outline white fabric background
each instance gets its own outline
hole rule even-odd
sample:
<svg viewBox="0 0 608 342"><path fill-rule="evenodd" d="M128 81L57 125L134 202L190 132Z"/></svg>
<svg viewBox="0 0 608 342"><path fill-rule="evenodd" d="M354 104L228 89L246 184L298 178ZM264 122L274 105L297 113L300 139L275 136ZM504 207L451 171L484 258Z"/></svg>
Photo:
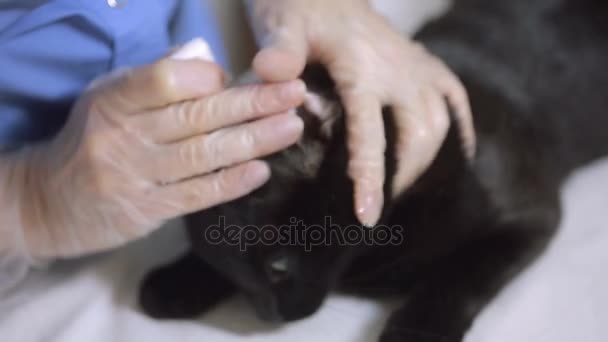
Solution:
<svg viewBox="0 0 608 342"><path fill-rule="evenodd" d="M162 263L183 248L184 240L176 222L154 236L116 252L79 261L58 263L46 272L34 272L6 306L0 308L0 340L4 342L43 341L47 342L168 341L247 341L312 341L353 342L374 340L393 305L346 297L332 297L320 312L308 320L282 327L269 326L258 322L242 299L236 299L222 306L202 320L157 322L142 315L134 304L139 279L153 265ZM546 255L512 284L493 302L476 322L466 341L473 342L608 342L608 233L606 215L608 199L608 159L583 170L570 180L564 191L565 214L561 231ZM422 15L432 14L444 5L443 0L378 0L380 8L398 18L413 18L399 21L400 28L409 30L417 25ZM231 13L227 8L236 6L236 0L217 0L226 3L225 13Z"/></svg>

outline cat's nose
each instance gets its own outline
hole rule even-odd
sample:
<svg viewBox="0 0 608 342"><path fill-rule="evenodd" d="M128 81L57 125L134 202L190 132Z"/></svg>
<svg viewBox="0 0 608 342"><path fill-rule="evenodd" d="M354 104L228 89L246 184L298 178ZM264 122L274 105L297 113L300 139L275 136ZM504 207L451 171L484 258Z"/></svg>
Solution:
<svg viewBox="0 0 608 342"><path fill-rule="evenodd" d="M276 255L267 260L266 271L269 279L271 283L276 284L281 282L287 280L290 274L290 265L289 258L284 255Z"/></svg>

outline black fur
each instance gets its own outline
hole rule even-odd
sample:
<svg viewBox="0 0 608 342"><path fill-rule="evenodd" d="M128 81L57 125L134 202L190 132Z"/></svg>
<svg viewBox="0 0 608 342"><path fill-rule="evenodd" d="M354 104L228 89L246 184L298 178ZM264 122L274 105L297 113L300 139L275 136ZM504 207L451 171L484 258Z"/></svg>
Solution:
<svg viewBox="0 0 608 342"><path fill-rule="evenodd" d="M291 216L310 224L322 223L328 215L341 229L356 222L352 207L352 184L344 174L346 159L342 119L337 121L330 140L318 135L319 125L303 109L300 114L307 118L307 132L301 144L269 159L274 176L266 186L246 198L187 218L194 251L176 265L151 274L142 286L141 303L152 316L169 318L195 316L238 290L248 294L263 319L290 321L308 316L318 309L329 291L340 290L366 295L402 294L408 298L387 324L380 341L460 341L481 309L519 272L538 256L549 242L560 222L560 186L574 169L608 153L608 71L608 6L601 0L459 0L448 14L425 27L418 36L432 52L438 55L461 77L470 95L479 143L476 159L470 164L462 156L454 127L432 167L404 196L387 204L381 223L404 226L405 240L397 246L337 245L317 246L307 253L303 246L252 246L245 252L227 244L213 245L203 237L206 229L224 216L228 224L245 225L288 224ZM311 87L337 104L330 79L311 67L304 75ZM288 270L278 274L269 266L277 257L288 260ZM387 153L390 179L394 156L390 147ZM392 128L387 110L387 128Z"/></svg>

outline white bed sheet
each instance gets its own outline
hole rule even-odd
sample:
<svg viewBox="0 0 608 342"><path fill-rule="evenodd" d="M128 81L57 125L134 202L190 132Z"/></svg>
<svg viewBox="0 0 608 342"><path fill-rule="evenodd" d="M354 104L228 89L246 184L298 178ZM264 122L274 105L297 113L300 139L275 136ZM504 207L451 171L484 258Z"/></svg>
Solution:
<svg viewBox="0 0 608 342"><path fill-rule="evenodd" d="M371 341L375 339L394 304L337 296L331 298L319 313L309 319L282 327L270 326L258 322L248 305L240 297L227 303L199 321L155 321L144 316L135 304L138 283L148 269L177 255L185 245L178 221L155 235L116 252L79 261L57 263L47 271L33 273L7 304L0 308L0 342L43 342L172 341L266 342L281 341ZM583 170L570 180L563 194L565 213L560 233L545 255L501 294L475 323L466 341L473 342L597 342L608 341L608 229L606 206L608 202L608 159ZM430 14L443 5L441 0L414 1L396 0L379 0L379 8L402 18L405 13ZM420 22L418 14L413 21L399 21L401 29L410 30Z"/></svg>

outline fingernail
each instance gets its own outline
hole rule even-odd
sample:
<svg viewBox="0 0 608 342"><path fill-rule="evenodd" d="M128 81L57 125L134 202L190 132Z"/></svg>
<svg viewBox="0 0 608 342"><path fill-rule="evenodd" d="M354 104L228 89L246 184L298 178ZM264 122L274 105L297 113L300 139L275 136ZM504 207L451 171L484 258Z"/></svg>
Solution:
<svg viewBox="0 0 608 342"><path fill-rule="evenodd" d="M306 94L306 86L304 82L300 80L296 80L285 83L282 87L280 91L280 97L283 101L290 102L296 100L303 100Z"/></svg>
<svg viewBox="0 0 608 342"><path fill-rule="evenodd" d="M271 172L269 166L265 162L259 161L253 161L249 163L245 172L244 181L247 187L256 188L262 185L267 182L270 177Z"/></svg>
<svg viewBox="0 0 608 342"><path fill-rule="evenodd" d="M380 219L382 211L383 201L383 196L382 192L374 191L359 191L356 195L356 214L359 220L364 226L369 227L373 227L377 224Z"/></svg>

